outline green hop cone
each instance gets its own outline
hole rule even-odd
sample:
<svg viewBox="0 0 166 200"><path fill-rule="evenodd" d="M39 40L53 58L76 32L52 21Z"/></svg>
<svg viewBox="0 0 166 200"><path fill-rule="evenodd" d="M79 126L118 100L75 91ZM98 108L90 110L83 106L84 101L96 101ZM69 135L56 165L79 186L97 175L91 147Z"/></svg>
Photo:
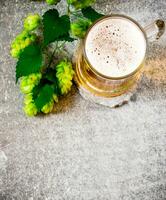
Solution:
<svg viewBox="0 0 166 200"><path fill-rule="evenodd" d="M33 84L28 84L28 77L22 77L20 83L20 89L23 94L27 94L32 91L32 90L34 86Z"/></svg>
<svg viewBox="0 0 166 200"><path fill-rule="evenodd" d="M36 105L34 103L32 93L30 93L26 95L24 99L24 109L23 107L25 114L26 112L26 115L31 117L32 116L38 115L37 114L38 111Z"/></svg>
<svg viewBox="0 0 166 200"><path fill-rule="evenodd" d="M71 5L75 7L75 9L80 9L85 8L93 4L94 2L95 4L95 0L67 0L67 2L70 6Z"/></svg>
<svg viewBox="0 0 166 200"><path fill-rule="evenodd" d="M53 96L53 98L54 102L58 103L58 97L55 93Z"/></svg>
<svg viewBox="0 0 166 200"><path fill-rule="evenodd" d="M25 30L21 32L13 41L11 45L11 56L14 58L19 58L20 55L24 49L24 48L28 46L34 42L35 42L37 37L36 34L32 34L27 32L27 30L26 32Z"/></svg>
<svg viewBox="0 0 166 200"><path fill-rule="evenodd" d="M50 102L43 106L43 109L42 107L41 111L46 114L50 113L53 109L54 105L54 101L53 98Z"/></svg>
<svg viewBox="0 0 166 200"><path fill-rule="evenodd" d="M34 103L30 103L30 104L25 105L23 109L25 110L23 111L27 114L26 115L31 117L37 115L37 111L38 112L35 104Z"/></svg>
<svg viewBox="0 0 166 200"><path fill-rule="evenodd" d="M27 94L31 92L35 86L36 85L39 83L42 76L41 73L36 73L32 74L28 76L21 77L20 84L20 89L23 94Z"/></svg>
<svg viewBox="0 0 166 200"><path fill-rule="evenodd" d="M71 32L73 36L80 38L84 38L88 29L92 23L89 19L80 19L75 22L71 24Z"/></svg>
<svg viewBox="0 0 166 200"><path fill-rule="evenodd" d="M62 61L56 66L56 76L58 80L59 87L62 95L65 94L66 94L71 90L73 75L74 77L74 70L73 70L71 62L69 62L66 60Z"/></svg>
<svg viewBox="0 0 166 200"><path fill-rule="evenodd" d="M59 2L61 1L59 0L46 0L46 2L50 5L54 5L58 3Z"/></svg>
<svg viewBox="0 0 166 200"><path fill-rule="evenodd" d="M16 48L12 49L11 50L11 56L14 58L18 58L20 54L20 49Z"/></svg>
<svg viewBox="0 0 166 200"><path fill-rule="evenodd" d="M25 95L24 100L24 105L29 105L27 104L33 103L33 97L32 93L29 93Z"/></svg>
<svg viewBox="0 0 166 200"><path fill-rule="evenodd" d="M40 23L41 23L41 19L39 15L37 14L33 14L35 15L29 15L25 18L24 22L24 26L25 30L30 31L34 30L39 27Z"/></svg>

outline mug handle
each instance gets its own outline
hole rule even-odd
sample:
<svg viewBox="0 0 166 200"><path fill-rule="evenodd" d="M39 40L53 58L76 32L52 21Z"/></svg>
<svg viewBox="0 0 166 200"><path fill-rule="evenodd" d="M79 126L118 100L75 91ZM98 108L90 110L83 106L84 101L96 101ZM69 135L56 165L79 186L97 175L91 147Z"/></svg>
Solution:
<svg viewBox="0 0 166 200"><path fill-rule="evenodd" d="M159 19L150 24L145 27L144 30L148 39L155 40L157 40L164 34L165 30L165 22L163 20Z"/></svg>

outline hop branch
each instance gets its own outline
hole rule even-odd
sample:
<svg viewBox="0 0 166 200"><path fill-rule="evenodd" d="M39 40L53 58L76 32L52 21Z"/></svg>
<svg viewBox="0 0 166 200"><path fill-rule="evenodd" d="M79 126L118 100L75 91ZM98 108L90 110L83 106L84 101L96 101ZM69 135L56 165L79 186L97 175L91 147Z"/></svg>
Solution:
<svg viewBox="0 0 166 200"><path fill-rule="evenodd" d="M94 21L102 16L89 6L95 2L95 0L66 0L67 2L68 13L66 15L60 16L58 11L55 9L51 9L44 13L43 17L41 17L37 14L29 14L24 20L22 33L18 34L11 44L11 55L18 60L16 67L16 81L20 79L20 89L24 96L24 105L23 109L27 116L34 116L40 113L48 114L52 111L60 96L64 96L70 92L72 86L74 74L72 63L65 57L55 66L53 64L54 56L58 57L58 52L61 45L74 40L72 37L77 38L84 38L88 29ZM55 43L57 44L53 53L50 57L49 64L43 57L51 43ZM55 5L61 0L45 0L50 5ZM69 18L74 16L77 17L74 22ZM77 12L82 15L77 16Z"/></svg>

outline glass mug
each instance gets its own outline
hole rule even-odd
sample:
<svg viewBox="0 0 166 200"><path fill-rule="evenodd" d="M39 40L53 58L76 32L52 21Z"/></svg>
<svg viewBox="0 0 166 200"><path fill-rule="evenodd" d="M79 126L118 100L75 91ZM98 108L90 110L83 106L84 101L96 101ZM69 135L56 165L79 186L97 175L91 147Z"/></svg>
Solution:
<svg viewBox="0 0 166 200"><path fill-rule="evenodd" d="M147 51L148 39L153 37L154 35L156 40L160 38L163 34L165 30L165 25L164 21L159 19L144 28L141 27L136 21L131 18L127 16L116 14L114 15L104 16L98 20L93 24L92 25L87 32L85 39L81 42L75 54L75 81L79 88L85 89L89 92L96 96L112 98L113 97L119 96L135 88L136 87L142 73L145 59ZM144 37L145 41L146 48L144 57L141 63L136 68L133 72L128 74L124 76L114 77L107 76L101 73L94 68L96 67L92 65L89 60L87 56L87 54L85 46L87 38L89 34L93 29L95 25L101 21L108 19L109 18L118 18L128 20L136 25L139 30L140 31L141 31Z"/></svg>

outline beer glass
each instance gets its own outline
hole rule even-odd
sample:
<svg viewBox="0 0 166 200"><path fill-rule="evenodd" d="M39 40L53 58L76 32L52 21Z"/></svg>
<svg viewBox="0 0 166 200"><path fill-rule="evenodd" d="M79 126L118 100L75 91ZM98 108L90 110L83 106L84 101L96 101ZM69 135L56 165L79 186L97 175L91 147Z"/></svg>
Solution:
<svg viewBox="0 0 166 200"><path fill-rule="evenodd" d="M164 21L159 19L144 28L137 22L133 19L129 17L124 15L115 14L113 15L105 16L95 22L89 29L84 40L80 42L80 44L75 54L75 70L76 72L75 76L75 80L78 86L79 87L86 90L96 96L105 97L110 98L119 96L127 92L132 90L136 87L144 68L144 62L146 57L147 51L148 39L154 37L157 41L163 34L165 30L165 25ZM136 25L141 32L143 33L146 43L146 49L145 53L144 58L141 62L132 73L130 73L124 76L115 77L107 76L102 74L98 71L95 68L90 62L87 56L85 45L88 36L94 26L102 20L105 20L109 18L119 18L123 19L128 20Z"/></svg>

